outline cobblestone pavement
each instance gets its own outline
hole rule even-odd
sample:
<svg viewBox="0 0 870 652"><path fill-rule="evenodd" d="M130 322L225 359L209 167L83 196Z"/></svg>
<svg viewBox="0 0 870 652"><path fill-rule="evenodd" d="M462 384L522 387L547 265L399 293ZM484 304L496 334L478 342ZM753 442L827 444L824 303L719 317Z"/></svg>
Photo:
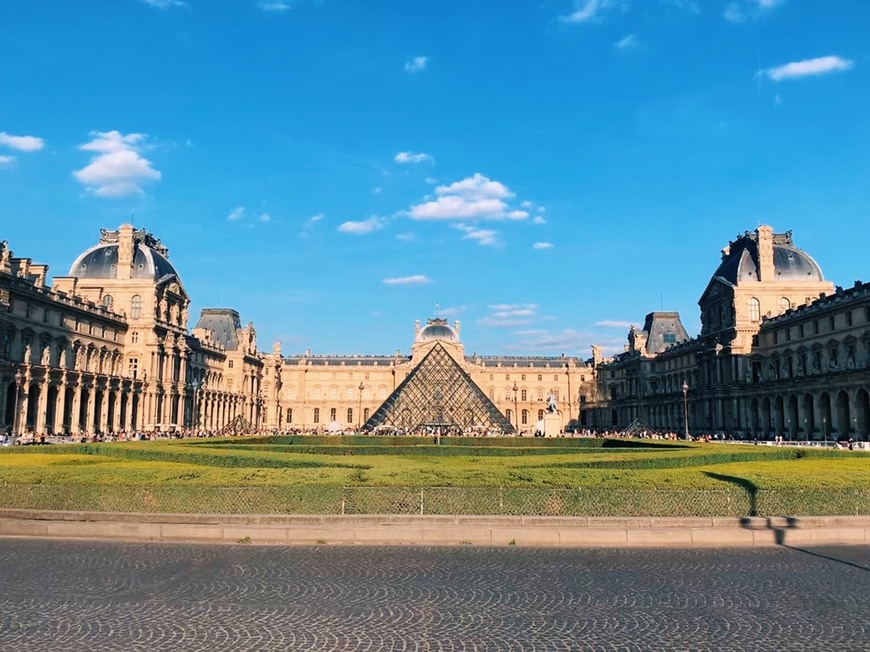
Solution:
<svg viewBox="0 0 870 652"><path fill-rule="evenodd" d="M870 548L823 548L578 550L509 548L337 547L266 547L246 545L197 545L0 539L0 650L55 652L70 650L253 650L837 650L870 650Z"/></svg>

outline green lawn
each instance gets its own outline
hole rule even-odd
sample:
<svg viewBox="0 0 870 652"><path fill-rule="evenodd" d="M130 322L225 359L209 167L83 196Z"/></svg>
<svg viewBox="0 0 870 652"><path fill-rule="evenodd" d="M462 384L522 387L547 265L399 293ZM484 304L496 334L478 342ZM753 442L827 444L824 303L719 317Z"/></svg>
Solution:
<svg viewBox="0 0 870 652"><path fill-rule="evenodd" d="M445 439L440 446L421 438L309 437L264 437L8 448L0 450L0 506L137 511L191 511L337 513L445 513L687 515L765 513L867 513L870 506L870 453L799 448L720 444L686 444L578 439Z"/></svg>

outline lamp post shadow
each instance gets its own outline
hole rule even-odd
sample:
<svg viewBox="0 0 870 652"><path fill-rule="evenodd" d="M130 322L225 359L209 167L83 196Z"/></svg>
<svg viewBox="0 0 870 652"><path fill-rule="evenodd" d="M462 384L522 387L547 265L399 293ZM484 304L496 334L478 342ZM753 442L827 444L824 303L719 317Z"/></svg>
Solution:
<svg viewBox="0 0 870 652"><path fill-rule="evenodd" d="M751 481L747 479L739 477L704 471L704 475L714 479L736 485L747 493L749 500L749 517L754 517L758 515L757 510L757 497L758 487Z"/></svg>

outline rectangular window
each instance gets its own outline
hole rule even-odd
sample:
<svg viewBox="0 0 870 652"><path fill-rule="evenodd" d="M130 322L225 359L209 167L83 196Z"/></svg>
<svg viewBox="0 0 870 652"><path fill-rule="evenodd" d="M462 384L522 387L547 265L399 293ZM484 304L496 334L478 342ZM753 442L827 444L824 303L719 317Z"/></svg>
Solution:
<svg viewBox="0 0 870 652"><path fill-rule="evenodd" d="M853 322L852 316L852 312L850 311L845 312L846 324L848 326L852 326Z"/></svg>
<svg viewBox="0 0 870 652"><path fill-rule="evenodd" d="M666 344L674 344L677 342L676 333L663 333L663 342Z"/></svg>
<svg viewBox="0 0 870 652"><path fill-rule="evenodd" d="M128 377L136 379L138 374L138 358L128 358Z"/></svg>

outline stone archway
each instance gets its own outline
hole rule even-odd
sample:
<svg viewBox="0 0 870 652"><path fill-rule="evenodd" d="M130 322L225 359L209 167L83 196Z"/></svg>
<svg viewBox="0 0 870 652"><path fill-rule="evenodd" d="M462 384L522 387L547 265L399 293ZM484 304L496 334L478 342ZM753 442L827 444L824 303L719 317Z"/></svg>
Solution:
<svg viewBox="0 0 870 652"><path fill-rule="evenodd" d="M862 439L866 440L870 439L870 432L868 432L868 426L870 426L870 394L867 390L862 388L856 393L855 410L854 418L857 426L855 435L856 439Z"/></svg>
<svg viewBox="0 0 870 652"><path fill-rule="evenodd" d="M816 423L816 413L814 400L811 394L805 394L802 400L803 424L804 438L807 440L815 439Z"/></svg>
<svg viewBox="0 0 870 652"><path fill-rule="evenodd" d="M753 398L751 402L749 427L751 432L754 437L757 437L759 432L759 403L757 398Z"/></svg>
<svg viewBox="0 0 870 652"><path fill-rule="evenodd" d="M837 393L835 402L836 408L834 416L836 434L837 438L841 439L849 436L852 429L852 424L850 404L848 394L844 389Z"/></svg>
<svg viewBox="0 0 870 652"><path fill-rule="evenodd" d="M797 438L797 434L800 426L799 421L798 400L796 395L790 395L787 402L786 419L786 431L790 440Z"/></svg>
<svg viewBox="0 0 870 652"><path fill-rule="evenodd" d="M773 412L773 429L775 434L785 436L786 430L786 420L784 400L782 396L777 396L774 401Z"/></svg>
<svg viewBox="0 0 870 652"><path fill-rule="evenodd" d="M819 397L818 406L819 404L819 415L821 426L821 430L822 438L826 441L830 439L833 426L832 421L832 409L830 395L826 392L822 392Z"/></svg>

